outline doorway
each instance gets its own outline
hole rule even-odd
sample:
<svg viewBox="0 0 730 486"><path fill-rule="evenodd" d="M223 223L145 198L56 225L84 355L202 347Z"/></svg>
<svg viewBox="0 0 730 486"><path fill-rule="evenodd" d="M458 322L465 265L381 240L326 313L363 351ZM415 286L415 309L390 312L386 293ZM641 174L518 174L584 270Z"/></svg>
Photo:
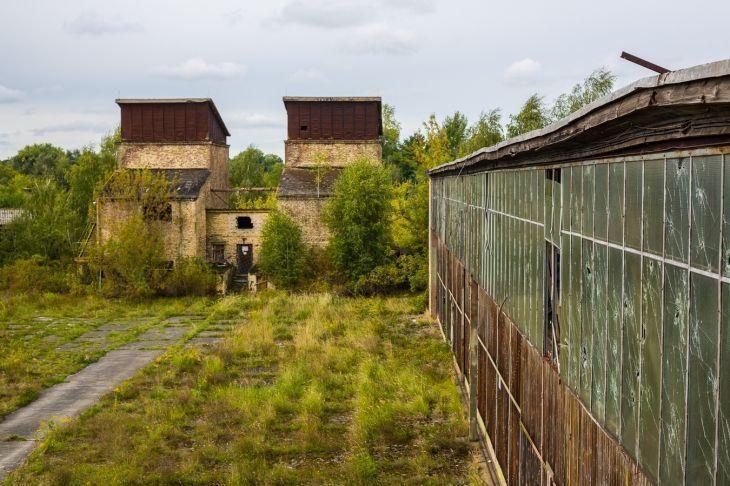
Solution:
<svg viewBox="0 0 730 486"><path fill-rule="evenodd" d="M253 249L252 244L237 244L237 264L236 266L237 274L244 275L249 273L253 265Z"/></svg>

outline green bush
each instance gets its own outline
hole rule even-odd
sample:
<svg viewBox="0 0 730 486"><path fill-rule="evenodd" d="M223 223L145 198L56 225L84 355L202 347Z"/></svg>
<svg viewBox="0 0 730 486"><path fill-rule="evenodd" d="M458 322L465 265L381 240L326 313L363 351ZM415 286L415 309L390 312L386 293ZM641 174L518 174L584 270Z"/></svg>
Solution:
<svg viewBox="0 0 730 486"><path fill-rule="evenodd" d="M390 218L392 188L388 172L385 168L366 159L361 159L344 169L335 184L333 195L325 208L324 220L331 232L331 237L329 251L334 265L340 275L351 281L370 274L375 268L386 262L391 243Z"/></svg>
<svg viewBox="0 0 730 486"><path fill-rule="evenodd" d="M0 289L21 293L41 293L45 292L64 293L69 291L68 267L57 261L52 261L40 256L33 256L26 259L17 260L10 264L0 268Z"/></svg>
<svg viewBox="0 0 730 486"><path fill-rule="evenodd" d="M278 287L290 289L296 287L301 281L304 276L306 265L306 249L303 243L301 230L291 218L285 214L275 210L271 212L262 230L262 239L259 264L264 274L269 278L272 283Z"/></svg>
<svg viewBox="0 0 730 486"><path fill-rule="evenodd" d="M428 271L426 258L420 255L402 255L397 258L374 269L368 275L362 276L356 280L351 282L347 287L350 293L366 295L380 294L406 290L421 292L427 288L428 282Z"/></svg>
<svg viewBox="0 0 730 486"><path fill-rule="evenodd" d="M191 258L178 261L165 280L164 293L171 296L182 296L189 295L202 296L214 294L216 285L216 277L208 265L201 258Z"/></svg>

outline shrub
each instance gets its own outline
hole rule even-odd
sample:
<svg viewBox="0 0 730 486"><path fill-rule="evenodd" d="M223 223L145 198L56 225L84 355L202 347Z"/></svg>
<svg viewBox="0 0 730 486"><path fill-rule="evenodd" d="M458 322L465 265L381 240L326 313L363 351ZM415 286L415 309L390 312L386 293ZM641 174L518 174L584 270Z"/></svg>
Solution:
<svg viewBox="0 0 730 486"><path fill-rule="evenodd" d="M202 260L198 258L180 259L166 278L164 291L166 295L176 296L193 295L200 296L209 295L215 292L216 282L216 278L208 265Z"/></svg>
<svg viewBox="0 0 730 486"><path fill-rule="evenodd" d="M333 196L325 207L324 221L332 233L329 250L334 266L341 275L351 280L355 280L370 273L373 269L386 262L391 240L389 218L391 203L392 189L388 173L384 168L365 159L361 159L345 168L335 184Z"/></svg>
<svg viewBox="0 0 730 486"><path fill-rule="evenodd" d="M420 292L426 290L428 283L428 271L426 257L419 255L402 255L394 260L377 267L367 275L361 277L348 285L348 289L351 293L369 295L405 290Z"/></svg>
<svg viewBox="0 0 730 486"><path fill-rule="evenodd" d="M262 230L262 240L259 264L263 272L275 286L290 289L296 287L301 281L304 275L306 259L306 249L303 243L301 230L291 218L285 214L275 210L271 212Z"/></svg>
<svg viewBox="0 0 730 486"><path fill-rule="evenodd" d="M34 256L26 259L17 260L11 264L0 268L0 289L9 290L13 292L32 293L52 292L57 293L64 293L69 291L69 285L66 266L57 261L52 261L40 256Z"/></svg>
<svg viewBox="0 0 730 486"><path fill-rule="evenodd" d="M121 224L115 238L91 250L90 267L95 275L102 273L103 292L107 295L137 298L150 297L160 292L164 287L167 265L164 253L163 240L157 227L146 222L142 214L136 213Z"/></svg>

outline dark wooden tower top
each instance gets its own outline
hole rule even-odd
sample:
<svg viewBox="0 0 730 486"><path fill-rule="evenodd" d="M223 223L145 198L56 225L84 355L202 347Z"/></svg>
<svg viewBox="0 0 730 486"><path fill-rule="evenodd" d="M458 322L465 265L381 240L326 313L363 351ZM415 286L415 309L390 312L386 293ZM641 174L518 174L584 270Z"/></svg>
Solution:
<svg viewBox="0 0 730 486"><path fill-rule="evenodd" d="M230 134L212 100L208 98L184 98L182 99L117 99L116 103L121 107L121 140L129 142L193 142L208 141L225 144L226 138Z"/></svg>
<svg viewBox="0 0 730 486"><path fill-rule="evenodd" d="M292 97L286 96L283 100L287 113L288 133L288 140L334 140L361 141L378 140L382 133L381 97Z"/></svg>

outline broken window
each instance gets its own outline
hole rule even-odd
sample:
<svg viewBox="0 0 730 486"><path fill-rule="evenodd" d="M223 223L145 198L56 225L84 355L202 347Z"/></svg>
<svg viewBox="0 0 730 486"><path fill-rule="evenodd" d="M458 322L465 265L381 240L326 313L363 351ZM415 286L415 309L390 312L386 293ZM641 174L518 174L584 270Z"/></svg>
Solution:
<svg viewBox="0 0 730 486"><path fill-rule="evenodd" d="M236 218L237 226L238 229L249 229L253 228L253 224L251 218L252 217L244 216L240 216Z"/></svg>
<svg viewBox="0 0 730 486"><path fill-rule="evenodd" d="M545 283L544 287L545 291L544 338L543 348L544 356L546 356L554 367L559 368L559 354L560 330L559 313L558 311L560 303L560 250L548 241L546 241L546 260Z"/></svg>
<svg viewBox="0 0 730 486"><path fill-rule="evenodd" d="M213 263L222 264L225 262L224 251L225 245L221 243L217 243L212 245L212 259Z"/></svg>

